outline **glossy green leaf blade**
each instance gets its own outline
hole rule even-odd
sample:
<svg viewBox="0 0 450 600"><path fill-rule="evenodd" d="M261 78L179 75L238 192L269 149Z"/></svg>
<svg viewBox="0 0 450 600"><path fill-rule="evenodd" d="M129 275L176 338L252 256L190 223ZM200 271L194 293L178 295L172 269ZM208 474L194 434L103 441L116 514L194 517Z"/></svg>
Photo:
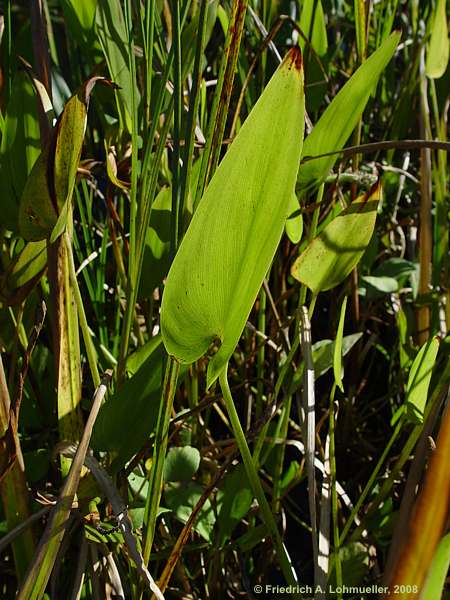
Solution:
<svg viewBox="0 0 450 600"><path fill-rule="evenodd" d="M420 600L434 600L437 598L441 598L443 593L450 566L450 532L441 540L435 553L423 588L420 595Z"/></svg>
<svg viewBox="0 0 450 600"><path fill-rule="evenodd" d="M302 143L304 112L303 72L300 51L293 48L274 75L222 161L198 207L169 272L163 298L161 314L161 326L164 343L169 353L182 362L191 363L201 357L213 343L215 354L209 363L208 385L216 379L234 350L281 237L294 187Z"/></svg>
<svg viewBox="0 0 450 600"><path fill-rule="evenodd" d="M424 413L432 372L436 359L440 342L439 338L435 337L423 345L419 351L411 367L408 379L406 400L407 414L408 419L416 424L423 423Z"/></svg>
<svg viewBox="0 0 450 600"><path fill-rule="evenodd" d="M294 278L306 285L315 293L332 289L341 283L345 279L360 260L370 241L375 226L378 202L381 195L381 187L378 182L367 194L358 198L346 209L328 224L321 232L307 247L294 263L291 273Z"/></svg>
<svg viewBox="0 0 450 600"><path fill-rule="evenodd" d="M449 58L449 45L448 30L446 8L446 0L438 0L434 14L430 40L427 51L427 55L425 69L427 77L436 78L442 77L446 71Z"/></svg>
<svg viewBox="0 0 450 600"><path fill-rule="evenodd" d="M339 92L327 108L305 140L302 153L302 157L318 155L342 149L356 126L362 114L370 96L379 79L381 74L392 57L400 39L400 32L394 32L383 43L358 69ZM299 170L299 186L304 189L311 186L320 184L328 174L336 160L336 156L330 156L306 162Z"/></svg>

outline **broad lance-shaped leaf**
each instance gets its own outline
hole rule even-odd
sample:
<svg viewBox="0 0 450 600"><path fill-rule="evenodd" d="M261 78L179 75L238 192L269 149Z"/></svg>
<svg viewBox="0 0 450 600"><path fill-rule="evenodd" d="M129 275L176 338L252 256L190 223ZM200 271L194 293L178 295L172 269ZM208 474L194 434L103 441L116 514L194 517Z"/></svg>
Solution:
<svg viewBox="0 0 450 600"><path fill-rule="evenodd" d="M161 331L167 352L181 362L192 363L207 352L212 356L208 370L208 386L216 379L234 351L260 287L270 265L281 237L295 183L303 136L304 104L303 71L300 49L294 48L288 54L272 78L219 166L199 204L169 272L163 297L161 313Z"/></svg>
<svg viewBox="0 0 450 600"><path fill-rule="evenodd" d="M381 183L376 183L367 193L353 201L350 206L329 223L314 240L312 240L295 262L291 270L292 276L299 281L307 286L315 293L332 289L341 283L358 263L367 247L374 231L378 203L381 196Z"/></svg>
<svg viewBox="0 0 450 600"><path fill-rule="evenodd" d="M313 156L335 151L342 149L356 126L375 87L381 74L392 57L400 39L400 32L394 32L382 44L357 70L339 92L327 108L305 140L303 148L302 157ZM303 189L320 184L328 174L336 160L336 155L305 162L299 170L299 185Z"/></svg>
<svg viewBox="0 0 450 600"><path fill-rule="evenodd" d="M31 172L25 184L20 204L19 215L19 228L22 236L29 241L38 241L52 236L51 242L55 240L64 230L68 204L71 200L77 173L87 121L87 113L90 93L98 80L107 85L114 85L102 77L96 76L89 79L68 101L56 125L49 145L44 149L35 163Z"/></svg>

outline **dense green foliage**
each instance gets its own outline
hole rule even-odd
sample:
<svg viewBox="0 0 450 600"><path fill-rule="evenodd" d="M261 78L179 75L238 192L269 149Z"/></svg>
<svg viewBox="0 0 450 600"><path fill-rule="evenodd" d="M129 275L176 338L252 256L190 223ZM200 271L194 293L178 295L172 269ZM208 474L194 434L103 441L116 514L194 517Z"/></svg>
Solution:
<svg viewBox="0 0 450 600"><path fill-rule="evenodd" d="M444 407L450 381L450 354L448 113L450 85L446 0L353 0L44 0L29 3L2 0L0 28L0 596L5 599L74 598L249 598L282 596L266 586L292 584L291 597L309 596L304 586L316 586L315 598L348 598L341 586L398 585L397 598L440 598L450 558L448 535L450 418Z"/></svg>

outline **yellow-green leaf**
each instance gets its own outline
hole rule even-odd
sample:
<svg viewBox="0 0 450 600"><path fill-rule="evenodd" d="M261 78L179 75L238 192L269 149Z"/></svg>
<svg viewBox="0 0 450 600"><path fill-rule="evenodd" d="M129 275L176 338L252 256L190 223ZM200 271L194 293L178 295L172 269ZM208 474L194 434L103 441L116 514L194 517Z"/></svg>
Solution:
<svg viewBox="0 0 450 600"><path fill-rule="evenodd" d="M423 423L424 413L432 372L436 359L440 342L439 338L434 337L422 346L412 364L408 378L406 399L407 417L410 421L416 424Z"/></svg>
<svg viewBox="0 0 450 600"><path fill-rule="evenodd" d="M281 237L294 188L303 139L304 103L303 72L300 49L292 49L272 78L223 159L199 204L169 272L163 297L161 313L161 330L166 350L180 362L192 363L208 351L211 356L208 371L208 385L216 379L234 351L260 287L272 260Z"/></svg>
<svg viewBox="0 0 450 600"><path fill-rule="evenodd" d="M430 41L427 50L427 54L425 70L428 77L437 79L443 76L447 68L449 57L449 47L448 30L446 8L446 0L437 0L437 3L433 18Z"/></svg>
<svg viewBox="0 0 450 600"><path fill-rule="evenodd" d="M303 148L302 157L313 156L335 151L342 149L359 121L369 98L375 87L382 72L392 57L400 39L400 32L394 32L383 43L357 70L339 92L327 108L305 140ZM336 160L336 155L305 162L299 170L299 184L302 189L315 185L319 185L328 174Z"/></svg>
<svg viewBox="0 0 450 600"><path fill-rule="evenodd" d="M295 262L291 271L293 277L310 288L315 293L332 289L341 283L358 263L367 247L372 236L375 226L378 202L381 195L381 186L378 182L368 193L358 198L346 209L329 223L314 240L312 240Z"/></svg>

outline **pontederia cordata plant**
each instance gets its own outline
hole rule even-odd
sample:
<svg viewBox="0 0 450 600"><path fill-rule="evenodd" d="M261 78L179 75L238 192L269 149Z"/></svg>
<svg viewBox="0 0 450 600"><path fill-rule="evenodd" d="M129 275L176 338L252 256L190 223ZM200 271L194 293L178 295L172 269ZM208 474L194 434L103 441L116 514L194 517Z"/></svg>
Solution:
<svg viewBox="0 0 450 600"><path fill-rule="evenodd" d="M181 362L193 363L210 349L212 355L208 365L208 387L215 381L234 351L260 287L272 260L281 237L294 187L302 146L304 113L303 74L300 51L292 50L275 74L231 145L209 185L197 209L172 265L165 286L161 310L162 335L168 353Z"/></svg>
<svg viewBox="0 0 450 600"><path fill-rule="evenodd" d="M368 2L233 0L45 0L28 3L5 0L0 14L0 597L34 598L189 598L200 600L281 595L273 585L290 585L288 596L344 600L344 587L390 586L398 597L430 600L442 596L448 568L448 388L450 383L448 197L448 6L444 0Z"/></svg>
<svg viewBox="0 0 450 600"><path fill-rule="evenodd" d="M161 331L170 361L192 363L207 353L211 356L208 365L208 387L220 376L234 432L242 454L249 478L278 551L286 579L292 581L292 570L287 560L283 560L284 550L252 461L226 382L227 365L241 335L250 311L279 244L294 189L303 141L304 113L303 67L300 50L292 49L269 83L227 152L202 198L170 269L164 291L161 312Z"/></svg>

